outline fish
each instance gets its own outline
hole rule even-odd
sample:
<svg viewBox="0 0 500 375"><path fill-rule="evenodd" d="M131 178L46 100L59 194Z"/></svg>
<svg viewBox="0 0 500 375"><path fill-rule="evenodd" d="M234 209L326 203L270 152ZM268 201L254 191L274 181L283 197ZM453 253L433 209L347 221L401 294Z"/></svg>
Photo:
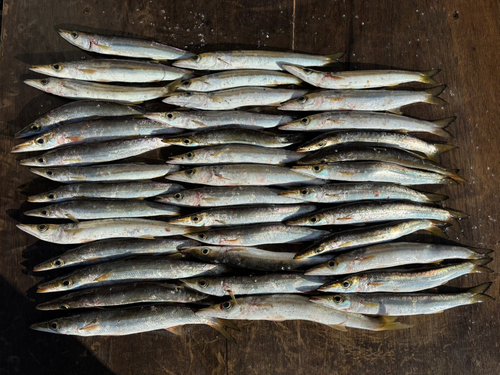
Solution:
<svg viewBox="0 0 500 375"><path fill-rule="evenodd" d="M357 147L328 147L305 157L296 162L300 165L326 164L349 161L377 161L397 164L405 167L418 169L441 174L451 178L458 182L467 182L464 178L458 175L457 170L449 169L418 154L413 152L396 148L364 147L355 146Z"/></svg>
<svg viewBox="0 0 500 375"><path fill-rule="evenodd" d="M378 162L339 162L339 163L294 166L290 169L297 173L310 177L315 177L320 179L344 181L349 182L385 182L406 185L439 184L450 185L457 185L457 181L444 175L432 172L418 170L397 165L392 163ZM173 175L183 172L174 172Z"/></svg>
<svg viewBox="0 0 500 375"><path fill-rule="evenodd" d="M195 314L191 307L179 305L170 305L154 304L150 305L86 312L53 319L48 321L32 324L29 328L39 331L57 334L84 336L120 336L159 330L168 330L174 333L180 333L179 328L185 325L196 324L208 325L217 330L229 340L234 341L225 328L226 323L220 320L202 317Z"/></svg>
<svg viewBox="0 0 500 375"><path fill-rule="evenodd" d="M442 137L449 137L452 135L445 130L457 117L451 117L433 121L423 120L389 113L385 113L364 111L335 111L333 112L324 112L312 115L295 120L278 127L282 130L299 131L322 131L345 130L351 130L355 129L362 130L395 131L406 132L421 132L433 134Z"/></svg>
<svg viewBox="0 0 500 375"><path fill-rule="evenodd" d="M267 164L280 165L298 161L303 157L303 153L301 153L281 148L273 148L250 145L234 144L225 145L211 146L190 151L186 153L169 157L166 162L170 164L190 165L227 164L249 163L254 164Z"/></svg>
<svg viewBox="0 0 500 375"><path fill-rule="evenodd" d="M315 178L298 173L287 167L261 164L223 164L198 167L167 174L165 178L169 180L198 184L217 186L230 186L251 185L258 186L281 185L311 183L323 183Z"/></svg>
<svg viewBox="0 0 500 375"><path fill-rule="evenodd" d="M300 97L310 91L308 90L289 89L281 88L255 87L240 87L230 89L207 92L208 93L187 91L181 92L170 92L162 96L169 95L162 101L168 104L175 105L182 107L206 110L227 110L250 106L278 106L282 103L292 99Z"/></svg>
<svg viewBox="0 0 500 375"><path fill-rule="evenodd" d="M371 317L353 313L345 313L317 304L310 302L306 296L286 294L275 294L271 295L241 297L234 301L226 301L198 310L196 314L203 317L208 317L239 320L258 320L275 321L298 320L305 320L327 325L338 330L345 331L347 327L377 331L405 329L411 326L402 323L396 322L390 317Z"/></svg>
<svg viewBox="0 0 500 375"><path fill-rule="evenodd" d="M173 127L192 130L202 129L208 127L216 127L236 124L252 128L272 128L279 125L291 122L294 117L283 115L277 115L246 111L229 110L223 111L185 111L155 112L145 113L144 116L155 121L167 124Z"/></svg>
<svg viewBox="0 0 500 375"><path fill-rule="evenodd" d="M136 83L151 82L172 81L184 78L189 78L192 72L190 71L161 64L156 61L147 61L108 59L95 59L93 60L82 60L62 62L45 65L36 65L29 68L32 71L53 77L98 82L119 82Z"/></svg>
<svg viewBox="0 0 500 375"><path fill-rule="evenodd" d="M492 252L492 250L450 245L404 242L383 244L360 248L337 255L328 261L306 271L306 274L315 275L323 275L330 276L361 272L373 269L386 268L411 264L423 264L440 262L445 260L464 259L482 259Z"/></svg>
<svg viewBox="0 0 500 375"><path fill-rule="evenodd" d="M202 53L173 63L175 67L198 70L226 70L249 69L274 70L283 70L281 65L285 63L306 66L324 66L335 62L346 54L344 52L340 52L327 55L315 55L290 52L270 51L254 50L238 51L223 51Z"/></svg>
<svg viewBox="0 0 500 375"><path fill-rule="evenodd" d="M188 288L210 295L220 297L225 296L265 294L273 294L304 293L314 292L320 286L332 280L330 278L324 277L320 277L306 276L298 272L296 273L284 273L268 274L256 276L237 276L215 277L199 277L187 279L181 279L180 282Z"/></svg>
<svg viewBox="0 0 500 375"><path fill-rule="evenodd" d="M461 276L476 273L493 273L491 269L484 267L484 265L490 262L490 258L474 260L448 266L427 270L404 271L388 270L373 271L369 273L364 273L352 276L323 285L318 290L323 292L358 293L371 293L382 292L399 293L414 292L433 288L444 284L451 280Z"/></svg>
<svg viewBox="0 0 500 375"><path fill-rule="evenodd" d="M110 260L137 255L169 255L177 254L180 247L201 245L199 242L184 238L167 237L165 238L143 239L129 238L101 240L89 243L71 249L55 257L41 263L33 267L33 271L38 272L74 266L83 266Z"/></svg>
<svg viewBox="0 0 500 375"><path fill-rule="evenodd" d="M346 110L371 111L386 111L397 114L401 114L401 107L418 103L425 103L437 105L447 105L446 101L438 97L445 89L447 85L442 85L433 88L419 91L391 90L327 90L317 91L307 94L296 99L292 99L277 108L280 110L295 111L323 111Z"/></svg>
<svg viewBox="0 0 500 375"><path fill-rule="evenodd" d="M32 79L26 79L24 83L41 91L69 99L78 99L99 100L129 104L138 104L146 101L164 97L169 93L168 85L161 87L136 87L120 85L108 84L69 79L52 78Z"/></svg>
<svg viewBox="0 0 500 375"><path fill-rule="evenodd" d="M144 217L155 216L175 216L180 214L180 209L175 206L170 206L159 203L140 200L127 199L121 200L77 200L58 203L24 212L24 215L38 217L54 219L71 219L72 221L96 219Z"/></svg>
<svg viewBox="0 0 500 375"><path fill-rule="evenodd" d="M23 138L43 134L51 130L64 124L78 121L94 119L100 117L138 116L143 115L140 109L133 106L110 102L100 101L82 100L65 104L49 111L19 131L15 135L16 138Z"/></svg>
<svg viewBox="0 0 500 375"><path fill-rule="evenodd" d="M327 72L315 70L287 64L282 64L283 69L304 81L314 86L326 89L360 89L386 87L396 86L400 84L412 82L417 82L434 85L439 84L432 78L441 71L438 69L427 71L384 70L367 70Z"/></svg>
<svg viewBox="0 0 500 375"><path fill-rule="evenodd" d="M389 183L363 182L365 183L338 183L315 186L307 186L299 189L287 190L279 193L280 196L288 197L302 201L325 203L342 203L367 200L403 200L430 204L440 202L449 198L445 195L420 192L401 185Z"/></svg>
<svg viewBox="0 0 500 375"><path fill-rule="evenodd" d="M231 144L245 144L264 147L279 148L286 147L299 142L303 139L302 135L292 134L276 134L266 131L249 129L237 127L219 127L219 128L200 130L189 133L171 137L165 139L165 141L172 145L188 147L209 146Z"/></svg>
<svg viewBox="0 0 500 375"><path fill-rule="evenodd" d="M23 231L44 241L61 244L74 244L85 243L108 238L122 238L126 237L137 238L145 238L164 237L185 234L188 232L192 232L196 229L183 226L174 226L164 222L159 221L135 218L116 218L112 219L93 220L68 224L17 224L17 227Z"/></svg>
<svg viewBox="0 0 500 375"><path fill-rule="evenodd" d="M278 205L244 206L213 208L185 216L169 220L169 223L174 225L195 226L199 227L204 226L214 227L217 226L225 226L280 222L297 217L316 210L316 206L310 205L296 204L294 205Z"/></svg>
<svg viewBox="0 0 500 375"><path fill-rule="evenodd" d="M236 70L221 72L184 80L180 79L175 82L171 85L171 90L202 92L207 92L227 89L239 87L264 86L292 85L293 84L298 85L302 84L302 80L290 74L273 70L263 70L257 69L255 70Z"/></svg>
<svg viewBox="0 0 500 375"><path fill-rule="evenodd" d="M309 226L338 225L368 224L377 222L403 220L416 219L425 219L436 220L453 224L458 223L455 221L470 217L466 214L452 209L431 206L427 206L417 203L401 201L395 202L368 202L353 202L333 207L320 210L302 217L293 218L286 221L286 225L305 225Z"/></svg>
<svg viewBox="0 0 500 375"><path fill-rule="evenodd" d="M297 253L294 258L301 259L322 254L328 252L344 250L387 242L421 230L427 231L435 235L447 238L442 228L446 228L449 224L433 220L425 220L409 220L398 222L393 222L349 230L345 230L332 234L309 247Z"/></svg>
<svg viewBox="0 0 500 375"><path fill-rule="evenodd" d="M14 153L22 152L43 151L66 146L71 146L84 143L114 140L124 138L131 138L143 136L147 136L182 133L183 130L174 128L160 124L152 120L146 119L134 118L127 119L93 120L73 123L60 127L54 129L36 138L14 146L11 152Z"/></svg>
<svg viewBox="0 0 500 375"><path fill-rule="evenodd" d="M109 55L149 59L162 61L165 60L173 60L189 58L195 55L187 51L153 41L119 36L103 35L91 33L87 33L80 31L59 29L60 36L73 45L86 51Z"/></svg>
<svg viewBox="0 0 500 375"><path fill-rule="evenodd" d="M193 207L216 207L238 205L282 204L295 204L298 200L279 195L281 190L264 186L218 186L216 187L205 187L185 190L176 193L158 196L156 200L160 202Z"/></svg>
<svg viewBox="0 0 500 375"><path fill-rule="evenodd" d="M193 232L184 234L185 237L204 243L214 245L241 246L254 246L266 244L273 244L292 243L317 240L323 238L329 234L329 231L321 230L305 227L297 227L287 226L283 224L265 224L261 225L248 225L225 228L216 228L216 229Z"/></svg>
<svg viewBox="0 0 500 375"><path fill-rule="evenodd" d="M194 246L184 245L179 248L180 253L193 257L202 261L219 264L223 264L234 267L271 272L279 272L295 270L299 268L313 266L327 261L331 259L329 255L307 258L301 260L293 259L295 253L276 251L270 251L254 247L213 246L202 246L196 245Z"/></svg>
<svg viewBox="0 0 500 375"><path fill-rule="evenodd" d="M37 288L37 293L48 293L78 289L125 282L147 281L188 278L188 277L218 275L229 271L227 266L181 260L172 260L168 257L154 256L149 257L133 258L118 260L112 260L80 268L73 272L56 278L44 283L39 284Z"/></svg>
<svg viewBox="0 0 500 375"><path fill-rule="evenodd" d="M485 283L458 293L359 293L339 294L310 297L310 301L336 310L370 315L389 316L402 316L440 313L451 308L485 302L493 301L495 299L483 293L493 284L491 283Z"/></svg>
<svg viewBox="0 0 500 375"><path fill-rule="evenodd" d="M63 296L37 305L35 309L44 311L55 310L63 310L79 308L107 307L108 306L121 306L138 303L161 303L165 302L184 303L199 303L207 298L206 294L200 293L188 288L167 282L138 282L130 284L122 284L85 289L69 293Z"/></svg>
<svg viewBox="0 0 500 375"><path fill-rule="evenodd" d="M117 182L139 180L146 180L164 176L170 172L174 172L180 170L179 166L171 164L155 164L133 163L122 163L120 164L108 164L94 165L79 167L36 168L29 169L32 173L51 180L66 183L72 183L85 181L88 182Z"/></svg>
<svg viewBox="0 0 500 375"><path fill-rule="evenodd" d="M130 199L134 198L138 199L152 197L161 194L180 192L183 188L180 184L162 183L151 181L132 181L130 182L122 182L118 183L110 182L102 182L74 184L63 185L51 191L28 197L28 202L34 202L38 203L49 202L59 202L73 199L94 198L123 199Z"/></svg>
<svg viewBox="0 0 500 375"><path fill-rule="evenodd" d="M457 146L444 144L436 144L430 143L404 133L397 132L353 130L340 132L336 131L323 134L313 139L300 147L297 151L301 152L318 150L330 146L334 146L352 143L359 143L372 146L376 145L399 148L411 151L419 152L423 154L432 161L438 163L440 154L457 148Z"/></svg>
<svg viewBox="0 0 500 375"><path fill-rule="evenodd" d="M76 166L107 162L118 160L142 154L146 152L170 146L163 138L157 137L145 138L125 139L78 145L73 147L50 151L38 156L24 159L20 161L21 165L36 167L59 166Z"/></svg>

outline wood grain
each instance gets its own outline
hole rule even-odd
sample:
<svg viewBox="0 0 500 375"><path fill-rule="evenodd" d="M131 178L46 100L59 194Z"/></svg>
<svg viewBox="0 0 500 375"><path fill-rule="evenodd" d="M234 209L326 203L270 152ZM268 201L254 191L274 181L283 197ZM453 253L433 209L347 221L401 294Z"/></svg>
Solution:
<svg viewBox="0 0 500 375"><path fill-rule="evenodd" d="M436 78L449 86L442 97L450 103L443 108L425 104L405 109L405 114L428 119L436 119L456 115L459 119L449 128L454 137L449 141L461 148L443 155L443 163L460 169L469 182L460 186L440 187L432 190L451 196L446 205L470 213L471 219L462 221L463 232L452 233L452 240L469 245L499 250L500 190L500 110L497 102L500 79L500 4L496 1L473 2L445 0L440 2L418 1L398 2L392 1L248 0L116 1L57 0L34 2L4 0L0 49L0 148L2 164L0 171L0 239L0 374L88 374L379 374L500 374L499 337L499 302L459 308L442 314L402 319L415 326L408 331L375 333L352 330L344 334L309 322L241 322L235 335L238 344L227 343L211 328L188 327L181 337L169 333L85 339L39 333L27 329L30 323L57 315L36 311L34 305L42 300L31 289L43 278L32 274L31 266L38 261L63 251L64 247L37 242L14 227L28 207L21 191L43 191L55 186L18 165L18 156L10 153L14 133L45 112L67 101L23 85L23 79L37 75L28 71L28 65L93 57L70 45L57 35L56 30L62 27L150 38L196 52L238 48L258 48L323 53L345 50L347 67L353 69L392 67L418 70L443 69ZM474 275L455 280L451 285L466 287L488 280L495 281L497 276ZM488 293L498 298L500 284L496 281ZM168 108L161 103L151 103L154 108ZM489 266L498 271L498 258Z"/></svg>

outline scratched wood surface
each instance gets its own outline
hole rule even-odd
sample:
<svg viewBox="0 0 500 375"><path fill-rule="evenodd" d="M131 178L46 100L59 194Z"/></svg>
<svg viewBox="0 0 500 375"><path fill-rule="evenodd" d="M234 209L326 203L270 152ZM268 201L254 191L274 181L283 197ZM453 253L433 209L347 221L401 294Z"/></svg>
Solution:
<svg viewBox="0 0 500 375"><path fill-rule="evenodd" d="M442 314L407 318L402 321L415 325L412 329L398 332L374 333L351 330L345 333L307 322L240 322L236 345L228 343L209 328L191 327L182 336L149 334L120 337L76 338L29 331L28 324L57 315L38 311L33 307L42 300L32 290L42 277L31 272L32 265L62 251L62 247L43 244L14 228L26 208L24 191L43 191L55 186L19 166L16 155L10 154L14 133L45 112L67 101L38 91L23 84L23 79L37 76L28 70L29 65L90 57L57 36L56 28L69 28L151 38L197 52L239 48L273 48L314 53L348 52L345 61L351 69L388 67L426 70L437 67L443 70L436 79L449 85L442 97L450 103L446 108L422 105L406 109L405 114L431 119L456 115L459 119L451 126L452 142L461 148L443 155L443 164L460 168L469 182L460 186L434 188L437 192L450 195L447 205L469 213L472 217L463 223L463 232L451 233L452 241L499 250L500 112L498 102L500 47L499 2L492 0L479 3L464 1L397 1L245 0L190 1L125 0L93 1L74 0L26 1L4 0L2 17L0 75L0 149L2 162L0 172L0 374L284 374L500 374L499 302L459 308ZM451 285L465 287L498 278L494 275L471 275L454 281ZM498 298L499 285L496 281L488 294ZM497 257L490 267L499 270Z"/></svg>

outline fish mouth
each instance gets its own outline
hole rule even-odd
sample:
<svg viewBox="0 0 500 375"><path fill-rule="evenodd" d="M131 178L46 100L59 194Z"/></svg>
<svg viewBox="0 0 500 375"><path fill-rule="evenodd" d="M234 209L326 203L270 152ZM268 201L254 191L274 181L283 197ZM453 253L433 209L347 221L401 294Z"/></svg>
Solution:
<svg viewBox="0 0 500 375"><path fill-rule="evenodd" d="M29 80L24 80L24 83L30 86L40 90L45 91L43 88L43 84L39 81L42 81L38 79L27 79Z"/></svg>
<svg viewBox="0 0 500 375"><path fill-rule="evenodd" d="M33 158L26 158L28 159L23 159L19 161L20 165L27 166L36 166L36 161L33 160Z"/></svg>
<svg viewBox="0 0 500 375"><path fill-rule="evenodd" d="M193 53L193 55L187 58L181 59L176 61L172 63L172 66L180 68L190 69L194 69L194 67L189 64L189 59L195 55Z"/></svg>
<svg viewBox="0 0 500 375"><path fill-rule="evenodd" d="M35 174L40 176L45 177L47 178L45 174L43 174L43 170L42 172L41 168L29 168L29 171Z"/></svg>
<svg viewBox="0 0 500 375"><path fill-rule="evenodd" d="M294 257L294 259L305 259L313 256L313 253L309 250L304 250L304 251L296 253Z"/></svg>
<svg viewBox="0 0 500 375"><path fill-rule="evenodd" d="M58 310L60 309L54 306L56 305L52 302L45 302L47 303L42 303L37 305L35 308L38 310L45 311Z"/></svg>
<svg viewBox="0 0 500 375"><path fill-rule="evenodd" d="M48 283L46 284L40 284L37 288L36 293L48 293L62 291L62 289L60 289L52 283Z"/></svg>
<svg viewBox="0 0 500 375"><path fill-rule="evenodd" d="M34 151L38 151L41 149L36 147L36 144L34 140L29 140L31 141L24 142L14 146L11 151L11 153L16 153Z"/></svg>
<svg viewBox="0 0 500 375"><path fill-rule="evenodd" d="M16 227L25 232L36 237L38 237L35 233L34 228L32 228L36 225L28 224L17 224Z"/></svg>
<svg viewBox="0 0 500 375"><path fill-rule="evenodd" d="M71 35L72 31L68 30L59 29L58 31L60 36L72 44L73 44Z"/></svg>
<svg viewBox="0 0 500 375"><path fill-rule="evenodd" d="M26 127L15 133L15 138L23 138L31 136L37 134L39 134L39 132L35 132L29 128L34 124L31 124Z"/></svg>
<svg viewBox="0 0 500 375"><path fill-rule="evenodd" d="M217 318L218 317L214 310L215 309L211 306L204 308L202 308L196 311L196 314L205 317L213 317Z"/></svg>
<svg viewBox="0 0 500 375"><path fill-rule="evenodd" d="M300 67L288 64L283 64L282 63L281 68L285 70L293 75L294 75L301 72L303 70Z"/></svg>
<svg viewBox="0 0 500 375"><path fill-rule="evenodd" d="M323 275L323 273L321 271L321 267L314 267L312 268L307 270L304 274L307 275Z"/></svg>
<svg viewBox="0 0 500 375"><path fill-rule="evenodd" d="M321 286L316 290L321 291L331 291L330 289L335 286L333 285L326 284Z"/></svg>
<svg viewBox="0 0 500 375"><path fill-rule="evenodd" d="M39 73L43 74L47 74L48 70L49 69L45 66L41 65L34 65L29 68L29 70Z"/></svg>
<svg viewBox="0 0 500 375"><path fill-rule="evenodd" d="M54 269L51 265L51 263L45 262L34 266L33 269L34 272L38 272L45 271L49 270Z"/></svg>
<svg viewBox="0 0 500 375"><path fill-rule="evenodd" d="M43 322L39 323L31 324L29 328L35 330L45 332L55 332L49 328L49 322Z"/></svg>
<svg viewBox="0 0 500 375"><path fill-rule="evenodd" d="M192 226L189 222L189 217L184 217L182 218L175 218L168 221L168 224L178 225L185 226Z"/></svg>
<svg viewBox="0 0 500 375"><path fill-rule="evenodd" d="M30 210L23 213L23 215L37 217L44 217L39 211L38 209L33 209L35 210Z"/></svg>

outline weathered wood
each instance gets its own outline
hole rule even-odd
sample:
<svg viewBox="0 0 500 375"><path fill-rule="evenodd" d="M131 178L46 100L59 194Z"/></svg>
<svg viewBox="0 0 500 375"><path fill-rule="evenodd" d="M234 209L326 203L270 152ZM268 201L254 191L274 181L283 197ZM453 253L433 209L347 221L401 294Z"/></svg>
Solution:
<svg viewBox="0 0 500 375"><path fill-rule="evenodd" d="M415 326L408 331L377 333L356 331L340 332L312 323L239 322L240 332L234 332L238 344L226 343L217 332L207 327L188 327L181 337L169 333L86 339L39 333L28 329L30 323L59 315L34 310L35 304L47 299L35 294L32 287L43 278L30 272L33 264L61 252L65 247L41 243L14 228L18 220L29 221L19 213L34 206L26 204L21 190L40 192L56 186L52 182L36 177L18 164L19 155L10 154L14 133L48 110L68 101L40 92L23 84L22 80L39 76L28 70L28 65L94 57L72 46L57 35L57 28L74 28L150 38L196 52L240 48L261 48L323 53L345 50L348 54L344 60L351 69L391 67L420 70L443 69L436 79L449 85L442 97L450 103L445 107L421 105L405 109L406 114L428 119L436 119L456 115L459 119L449 127L454 137L448 141L461 147L443 156L443 163L460 169L469 182L463 185L433 189L450 197L446 205L469 213L472 218L462 221L463 233L450 232L453 241L498 250L500 241L499 221L500 133L500 110L496 100L500 74L500 8L496 1L473 2L457 1L430 2L283 0L271 2L263 0L171 1L106 1L60 0L33 2L4 0L1 38L0 81L0 151L2 155L0 174L0 232L2 244L0 251L0 373L18 374L36 373L195 374L358 374L371 373L404 374L500 374L498 348L500 335L498 302L459 308L440 314L402 319ZM474 275L454 281L451 285L465 287L496 278L483 275ZM495 282L488 294L498 298L499 285ZM170 108L157 101L147 105L156 108ZM147 157L167 156L171 151L163 151ZM498 256L489 267L498 270ZM423 240L431 237L412 236Z"/></svg>

